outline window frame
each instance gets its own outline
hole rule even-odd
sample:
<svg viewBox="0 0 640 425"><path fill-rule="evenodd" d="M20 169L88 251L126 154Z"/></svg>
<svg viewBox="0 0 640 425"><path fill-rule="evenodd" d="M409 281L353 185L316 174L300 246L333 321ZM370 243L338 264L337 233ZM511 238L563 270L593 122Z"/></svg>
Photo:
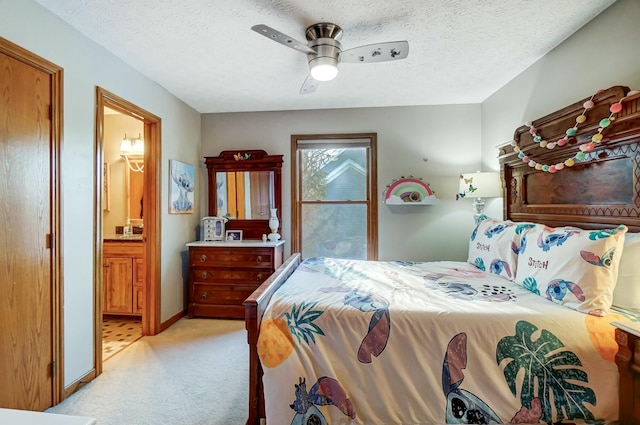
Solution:
<svg viewBox="0 0 640 425"><path fill-rule="evenodd" d="M367 208L367 260L378 260L378 205L377 182L377 133L347 133L345 134L301 134L291 136L291 156L292 160L291 173L291 200L292 216L291 231L292 235L291 246L292 253L302 253L302 207L303 203L324 204L338 204L342 205L355 204L365 204ZM301 186L302 182L300 165L300 148L312 147L316 145L320 148L334 148L365 147L367 151L367 174L366 201L302 201L301 196Z"/></svg>

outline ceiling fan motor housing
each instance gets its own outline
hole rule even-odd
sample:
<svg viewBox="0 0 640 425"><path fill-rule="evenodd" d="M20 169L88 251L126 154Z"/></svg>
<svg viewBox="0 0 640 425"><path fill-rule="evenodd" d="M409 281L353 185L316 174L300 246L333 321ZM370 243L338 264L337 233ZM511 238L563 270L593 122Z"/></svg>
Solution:
<svg viewBox="0 0 640 425"><path fill-rule="evenodd" d="M335 40L339 40L343 33L343 31L340 26L332 23L323 22L321 23L317 23L310 26L306 29L305 35L308 41L312 41L321 38L330 38Z"/></svg>
<svg viewBox="0 0 640 425"><path fill-rule="evenodd" d="M309 46L318 53L311 53L307 54L309 68L312 69L321 65L329 65L335 67L337 70L339 63L339 58L341 50L341 43L334 39L328 38L319 38L309 43Z"/></svg>
<svg viewBox="0 0 640 425"><path fill-rule="evenodd" d="M340 60L340 55L342 47L339 41L343 33L342 29L338 25L331 23L318 23L308 27L306 31L306 37L308 41L308 46L316 53L307 53L308 63L313 78L319 81L327 81L335 78ZM319 70L324 68L324 72Z"/></svg>

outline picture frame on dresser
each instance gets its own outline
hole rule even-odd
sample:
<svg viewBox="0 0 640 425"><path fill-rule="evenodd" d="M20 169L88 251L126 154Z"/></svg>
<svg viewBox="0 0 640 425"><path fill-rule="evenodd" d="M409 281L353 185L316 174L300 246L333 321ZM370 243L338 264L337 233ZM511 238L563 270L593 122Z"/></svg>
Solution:
<svg viewBox="0 0 640 425"><path fill-rule="evenodd" d="M230 241L241 241L243 237L243 231L241 230L226 230L225 235L225 240Z"/></svg>

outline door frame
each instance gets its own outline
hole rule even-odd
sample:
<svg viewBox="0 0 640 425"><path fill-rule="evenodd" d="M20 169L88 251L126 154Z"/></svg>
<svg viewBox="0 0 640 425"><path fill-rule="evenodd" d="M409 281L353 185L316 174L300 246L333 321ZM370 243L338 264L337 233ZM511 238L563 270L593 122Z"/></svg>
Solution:
<svg viewBox="0 0 640 425"><path fill-rule="evenodd" d="M160 302L161 289L160 278L161 228L160 224L161 154L161 118L98 86L96 92L95 178L95 198L94 202L95 230L95 273L94 284L95 337L94 344L96 376L102 373L102 343L103 243L103 218L102 191L98 189L103 187L104 147L104 107L108 107L143 122L144 128L144 168L143 211L147 212L144 220L143 235L145 262L145 284L143 288L144 310L142 316L142 335L155 335L161 331Z"/></svg>
<svg viewBox="0 0 640 425"><path fill-rule="evenodd" d="M50 155L50 187L51 231L50 238L51 260L51 320L52 326L51 333L53 365L51 369L52 377L52 406L62 402L64 387L64 376L63 315L63 269L62 244L63 240L61 200L61 176L60 167L61 145L63 130L63 68L5 39L0 36L0 53L4 54L41 71L49 75L51 80L50 107L51 130L49 151Z"/></svg>

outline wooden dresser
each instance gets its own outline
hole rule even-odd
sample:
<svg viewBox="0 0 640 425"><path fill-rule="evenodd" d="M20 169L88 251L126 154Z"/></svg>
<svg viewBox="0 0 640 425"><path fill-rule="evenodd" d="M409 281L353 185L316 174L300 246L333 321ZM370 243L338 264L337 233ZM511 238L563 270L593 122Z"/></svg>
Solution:
<svg viewBox="0 0 640 425"><path fill-rule="evenodd" d="M254 240L238 241L205 242L201 241L188 243L190 276L189 291L188 318L199 317L232 318L244 319L244 310L243 301L283 263L284 241L270 242L265 242Z"/></svg>
<svg viewBox="0 0 640 425"><path fill-rule="evenodd" d="M616 326L615 335L619 348L616 358L616 363L618 367L620 375L620 404L619 425L636 425L640 424L640 326L631 326L627 323L612 322Z"/></svg>

